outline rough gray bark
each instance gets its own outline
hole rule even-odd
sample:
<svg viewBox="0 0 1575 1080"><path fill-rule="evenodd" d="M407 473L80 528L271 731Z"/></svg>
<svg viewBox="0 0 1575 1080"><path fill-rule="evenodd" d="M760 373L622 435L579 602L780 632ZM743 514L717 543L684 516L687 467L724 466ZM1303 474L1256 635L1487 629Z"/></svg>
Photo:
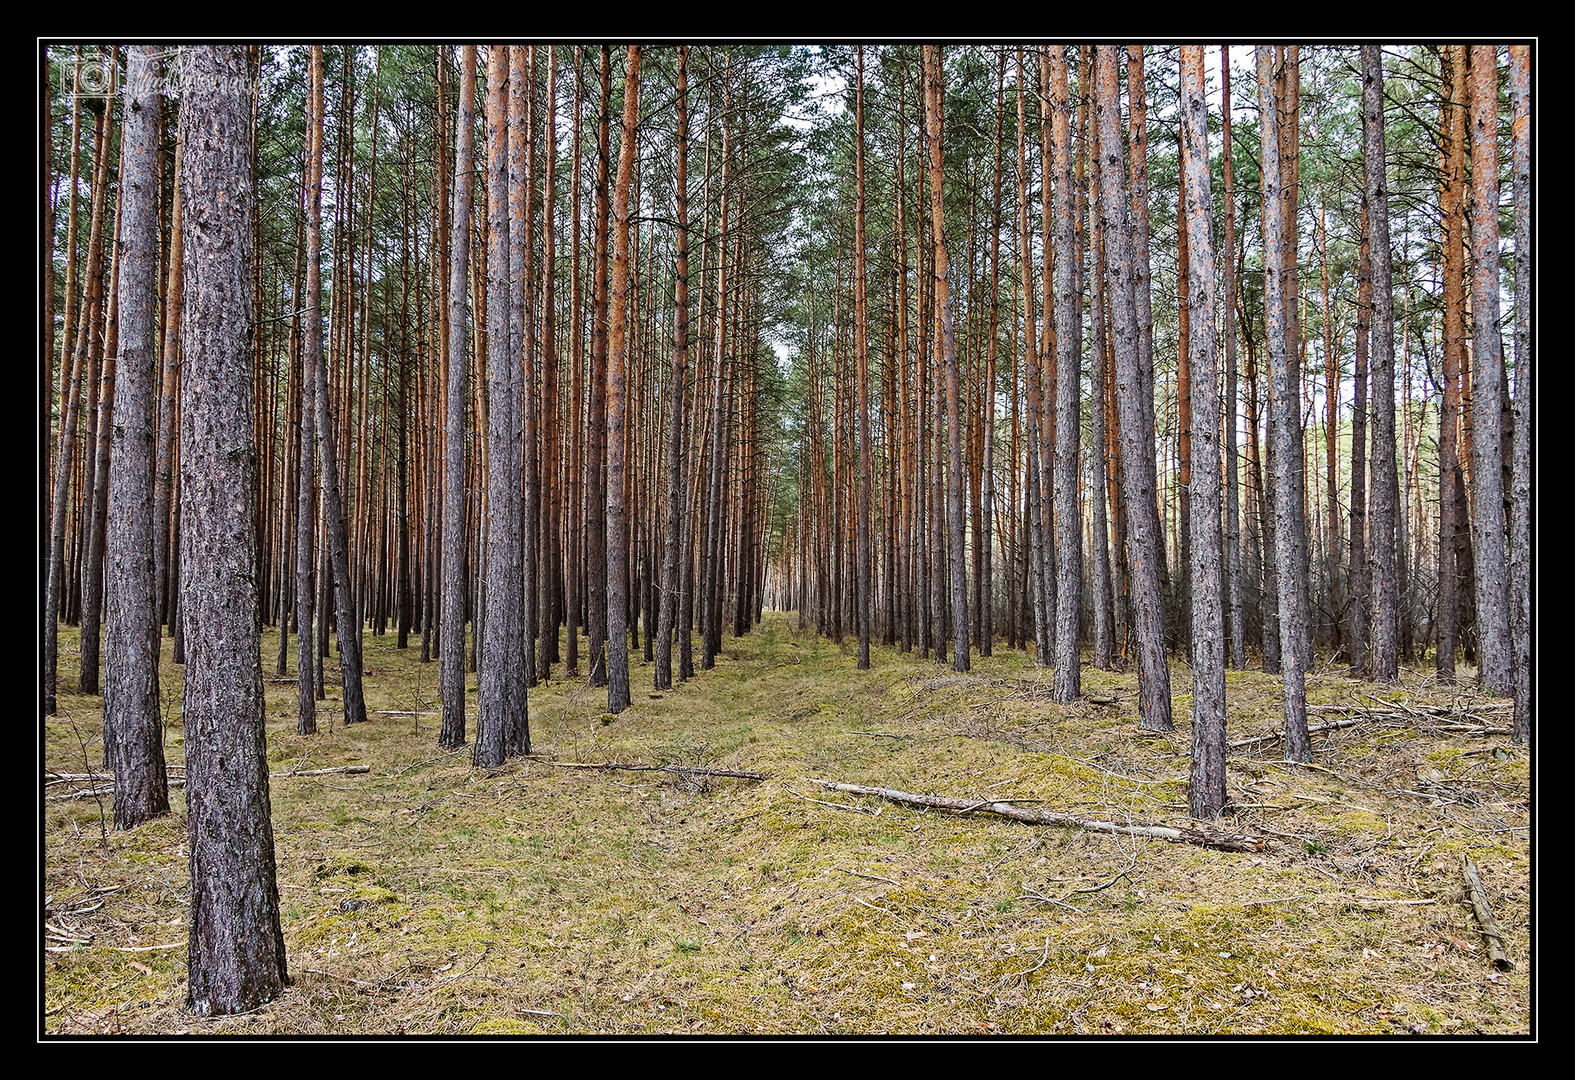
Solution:
<svg viewBox="0 0 1575 1080"><path fill-rule="evenodd" d="M1496 46L1472 45L1470 75L1472 172L1472 304L1474 343L1472 362L1472 480L1474 490L1472 528L1475 552L1479 674L1482 686L1494 695L1512 692L1513 678L1510 646L1502 465L1503 348L1500 329L1497 122L1498 118Z"/></svg>
<svg viewBox="0 0 1575 1080"><path fill-rule="evenodd" d="M1299 642L1306 633L1307 598L1296 566L1300 553L1296 508L1296 460L1301 456L1298 415L1298 392L1287 347L1284 317L1284 232L1279 143L1279 111L1274 87L1273 64L1269 48L1260 46L1256 52L1261 118L1261 158L1265 276L1266 334L1270 372L1273 446L1273 503L1275 523L1275 562L1277 567L1286 759L1309 763L1311 750L1306 723L1306 651Z"/></svg>
<svg viewBox="0 0 1575 1080"><path fill-rule="evenodd" d="M321 197L323 154L323 57L321 45L311 47L306 160L306 189L304 333L300 386L301 410L296 517L296 610L298 682L298 734L310 735L316 732L316 694L313 639L316 485L314 466L316 391L313 363L320 364L323 349L321 307Z"/></svg>
<svg viewBox="0 0 1575 1080"><path fill-rule="evenodd" d="M674 180L675 214L673 351L670 384L672 401L667 452L667 502L654 677L654 689L663 690L672 688L672 640L679 590L679 564L682 547L681 525L686 494L683 478L687 361L689 333L687 167L689 127L687 79L688 46L679 46L676 79L675 169ZM799 606L802 621L804 604L800 595Z"/></svg>
<svg viewBox="0 0 1575 1080"><path fill-rule="evenodd" d="M1245 640L1242 582L1238 472L1237 421L1238 374L1235 311L1235 195L1233 180L1229 46L1222 46L1222 174L1224 191L1223 284L1224 307L1221 317L1225 340L1224 454L1225 468L1225 552L1232 667L1245 668Z"/></svg>
<svg viewBox="0 0 1575 1080"><path fill-rule="evenodd" d="M122 319L115 410L120 422L115 426L110 455L105 615L106 665L104 716L106 738L114 742L114 821L116 828L127 829L169 811L162 742L158 672L159 634L157 581L154 567L155 523L153 515L153 424L155 415L158 246L157 167L161 130L156 76L157 52L151 45L130 48L125 95L121 184L123 205L119 284Z"/></svg>
<svg viewBox="0 0 1575 1080"><path fill-rule="evenodd" d="M1532 276L1531 206L1530 75L1529 47L1514 44L1510 46L1509 85L1513 111L1513 135L1515 242L1515 368L1513 476L1513 517L1511 525L1512 646L1515 696L1514 741L1525 746L1532 742L1533 696L1530 594L1532 587L1530 527L1531 445L1531 403L1535 360L1531 334Z"/></svg>
<svg viewBox="0 0 1575 1080"><path fill-rule="evenodd" d="M1364 44L1361 50L1365 185L1370 242L1372 306L1372 459L1370 536L1371 582L1371 628L1368 678L1390 683L1398 679L1398 587L1395 561L1397 548L1398 482L1395 439L1394 330L1391 252L1387 207L1388 189L1386 181L1381 46ZM1497 394L1492 398L1496 416Z"/></svg>
<svg viewBox="0 0 1575 1080"><path fill-rule="evenodd" d="M287 981L271 826L255 579L256 523L251 503L256 466L251 332L254 194L252 184L248 65L244 46L182 48L182 185L186 293L182 325L185 365L181 399L181 606L187 649L184 696L190 896L187 1004L201 1016L247 1013L279 995Z"/></svg>
<svg viewBox="0 0 1575 1080"><path fill-rule="evenodd" d="M1054 700L1067 705L1080 697L1080 612L1082 567L1082 522L1079 503L1079 451L1080 437L1079 394L1081 379L1081 298L1075 271L1081 260L1075 224L1075 179L1070 137L1071 107L1065 46L1049 46L1052 165L1058 190L1055 211L1055 243L1060 249L1055 268L1056 411L1055 483L1058 580L1055 647Z"/></svg>
<svg viewBox="0 0 1575 1080"><path fill-rule="evenodd" d="M1124 496L1128 518L1128 548L1133 608L1140 644L1139 705L1141 726L1151 730L1172 731L1170 683L1162 621L1161 580L1158 551L1161 545L1156 499L1156 467L1153 453L1144 451L1145 397L1139 350L1140 341L1136 299L1137 283L1130 246L1119 123L1118 57L1113 46L1096 48L1095 108L1099 142L1101 199L1113 333ZM1152 443L1153 433L1150 425L1147 442Z"/></svg>
<svg viewBox="0 0 1575 1080"><path fill-rule="evenodd" d="M1188 226L1187 306L1198 316L1190 327L1192 420L1191 563L1187 570L1193 592L1190 605L1193 678L1192 746L1189 780L1189 812L1196 819L1215 820L1224 813L1226 793L1225 645L1221 591L1221 469L1219 440L1218 369L1214 322L1214 268L1211 218L1213 203L1209 171L1207 103L1201 45L1185 45L1181 51L1184 197Z"/></svg>
<svg viewBox="0 0 1575 1080"><path fill-rule="evenodd" d="M487 356L486 556L484 566L483 643L478 682L478 715L474 762L478 767L498 768L508 756L510 730L523 706L524 680L521 556L521 447L518 355L511 347L509 328L510 299L508 189L508 46L495 44L489 47L486 119L488 221Z"/></svg>
<svg viewBox="0 0 1575 1080"><path fill-rule="evenodd" d="M444 477L444 515L442 535L442 605L440 635L440 681L443 711L440 746L462 746L466 739L466 719L464 653L467 578L466 571L467 539L465 529L465 418L468 405L466 298L468 284L473 178L476 65L475 46L464 45L458 113L451 242L452 249L448 295L448 361Z"/></svg>
<svg viewBox="0 0 1575 1080"><path fill-rule="evenodd" d="M537 458L536 362L538 343L534 297L534 235L535 47L515 45L509 48L511 71L508 84L510 118L508 136L510 229L509 234L510 292L508 311L510 345L516 367L516 422L520 428L522 498L520 551L521 587L520 599L522 682L515 694L517 706L511 713L506 745L510 756L529 752L527 689L534 683L537 567L536 562L539 501Z"/></svg>
<svg viewBox="0 0 1575 1080"><path fill-rule="evenodd" d="M630 44L626 54L623 120L614 203L614 247L609 311L607 523L604 540L607 557L608 683L608 710L615 715L630 705L627 587L628 583L629 532L623 500L630 442L627 429L630 280L630 195L633 165L638 141L641 46Z"/></svg>

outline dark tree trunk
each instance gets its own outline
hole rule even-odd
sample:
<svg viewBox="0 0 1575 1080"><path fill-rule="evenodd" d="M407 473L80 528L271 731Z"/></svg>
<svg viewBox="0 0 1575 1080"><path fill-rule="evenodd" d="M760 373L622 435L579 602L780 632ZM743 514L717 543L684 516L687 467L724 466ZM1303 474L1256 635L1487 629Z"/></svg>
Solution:
<svg viewBox="0 0 1575 1080"><path fill-rule="evenodd" d="M1137 283L1129 242L1119 126L1118 58L1112 46L1096 49L1097 64L1095 93L1100 161L1101 199L1111 297L1124 497L1129 524L1127 544L1132 584L1132 600L1141 653L1139 688L1141 725L1149 730L1172 731L1170 686L1162 619L1159 522L1156 501L1156 467L1153 452L1145 452L1143 397L1147 396L1140 363L1140 330L1136 303Z"/></svg>
<svg viewBox="0 0 1575 1080"><path fill-rule="evenodd" d="M288 981L275 873L254 568L257 542L251 498L257 458L253 440L252 257L254 201L245 49L237 47L195 47L182 49L182 197L186 213L184 247L186 290L182 329L186 370L181 389L182 612L189 644L184 693L190 897L187 1005L200 1016L246 1013L279 996Z"/></svg>
<svg viewBox="0 0 1575 1080"><path fill-rule="evenodd" d="M1439 682L1454 683L1458 637L1458 577L1455 555L1456 537L1460 524L1456 519L1453 493L1458 469L1459 381L1465 346L1464 173L1466 130L1466 46L1452 45L1447 47L1450 88L1443 105L1444 172L1440 184L1444 284L1443 385L1438 446L1440 505L1438 543L1437 655L1436 666Z"/></svg>
<svg viewBox="0 0 1575 1080"><path fill-rule="evenodd" d="M1393 297L1384 136L1381 47L1362 46L1363 108L1365 187L1371 244L1372 334L1372 502L1369 534L1371 545L1371 649L1368 677L1379 682L1395 682L1398 677L1398 584L1395 562L1397 550L1398 478L1396 470L1394 336Z"/></svg>
<svg viewBox="0 0 1575 1080"><path fill-rule="evenodd" d="M305 259L306 263L305 326L300 384L301 412L296 511L296 615L298 654L298 734L309 735L316 733L316 680L314 676L313 612L315 597L313 575L316 550L316 492L313 466L316 383L313 364L321 364L322 334L320 266L321 246L321 198L323 147L323 60L321 46L312 47L307 129Z"/></svg>
<svg viewBox="0 0 1575 1080"><path fill-rule="evenodd" d="M1058 586L1054 698L1065 705L1080 698L1080 641L1079 622L1082 576L1082 524L1079 502L1080 478L1079 473L1081 353L1080 297L1076 271L1081 262L1075 223L1075 177L1070 138L1071 114L1066 47L1050 46L1050 56L1053 168L1059 190L1055 212L1055 241L1059 248L1056 269L1056 381L1057 438L1055 466Z"/></svg>
<svg viewBox="0 0 1575 1080"><path fill-rule="evenodd" d="M487 138L488 268L487 311L487 421L486 534L482 659L479 665L477 737L473 764L483 768L498 768L508 756L511 731L524 706L521 550L521 449L518 354L511 348L509 318L511 292L508 203L508 46L489 46L486 121Z"/></svg>
<svg viewBox="0 0 1575 1080"><path fill-rule="evenodd" d="M1472 307L1474 338L1471 397L1473 438L1472 469L1473 500L1472 535L1475 550L1479 672L1482 686L1492 694L1511 694L1513 687L1503 497L1501 396L1503 392L1503 349L1499 326L1498 167L1497 142L1497 63L1495 46L1472 45L1470 77L1472 168Z"/></svg>
<svg viewBox="0 0 1575 1080"><path fill-rule="evenodd" d="M1522 45L1509 46L1509 86L1513 112L1513 134L1515 249L1514 273L1516 385L1514 399L1513 510L1510 538L1512 605L1512 649L1515 695L1514 742L1530 746L1533 737L1534 693L1531 609L1532 583L1531 554L1531 401L1535 360L1531 335L1532 275L1531 205L1530 68L1529 47Z"/></svg>
<svg viewBox="0 0 1575 1080"><path fill-rule="evenodd" d="M105 632L107 651L104 712L106 738L114 741L114 826L125 830L169 811L162 738L158 673L159 633L153 504L153 429L157 364L157 286L158 268L157 159L161 137L156 79L156 50L148 45L130 48L125 96L122 175L123 222L119 248L121 308L125 324L119 343L116 415L109 476Z"/></svg>
<svg viewBox="0 0 1575 1080"><path fill-rule="evenodd" d="M467 577L466 571L467 541L465 526L465 417L468 402L466 308L473 185L474 129L473 115L476 86L475 46L463 46L453 194L452 249L448 295L448 368L445 455L440 672L443 718L439 744L446 747L463 745L466 739L466 719L464 653Z"/></svg>

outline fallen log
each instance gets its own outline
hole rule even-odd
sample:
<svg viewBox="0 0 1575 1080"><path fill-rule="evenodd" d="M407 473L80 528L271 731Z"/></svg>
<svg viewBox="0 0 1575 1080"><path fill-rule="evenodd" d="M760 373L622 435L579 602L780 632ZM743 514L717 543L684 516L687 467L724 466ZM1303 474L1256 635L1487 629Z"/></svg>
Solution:
<svg viewBox="0 0 1575 1080"><path fill-rule="evenodd" d="M322 769L290 771L270 773L270 778L284 778L317 776L333 774L357 774L370 772L370 765L349 765ZM113 788L90 788L59 795L45 795L46 801L64 801L87 798L113 796ZM113 780L113 775L106 773L86 773L82 774L54 774L56 779L46 782L46 786L60 783L77 782L100 782ZM185 777L167 776L167 785L172 788L185 786ZM174 765L167 768L184 770L184 766Z"/></svg>
<svg viewBox="0 0 1575 1080"><path fill-rule="evenodd" d="M869 787L816 779L808 781L835 792L875 796L905 805L947 809L960 812L983 811L1025 823L1081 828L1090 831L1145 837L1195 844L1222 850L1254 852L1265 850L1266 844L1262 838L1248 834L1219 832L1196 825L1178 826L1143 824L1126 825L988 800L971 800L908 793L885 788Z"/></svg>
<svg viewBox="0 0 1575 1080"><path fill-rule="evenodd" d="M348 765L346 766L332 767L310 770L301 770L270 773L270 778L302 777L335 774L349 774L370 773L370 765Z"/></svg>
<svg viewBox="0 0 1575 1080"><path fill-rule="evenodd" d="M1467 897L1472 906L1482 935L1494 967L1501 971L1513 969L1514 965L1508 958L1500 931L1488 902L1486 891L1482 883L1476 866L1469 857L1462 855Z"/></svg>
<svg viewBox="0 0 1575 1080"><path fill-rule="evenodd" d="M1380 716L1369 716L1310 726L1308 730L1309 735L1360 725L1380 718ZM1274 741L1283 738L1283 730L1264 735L1246 738L1228 742L1229 749L1236 749L1261 743Z"/></svg>
<svg viewBox="0 0 1575 1080"><path fill-rule="evenodd" d="M771 775L754 771L717 769L702 767L690 767L670 764L662 765L635 763L606 762L602 763L573 763L538 760L539 764L555 767L600 770L659 771L707 776L734 778L762 781L769 779Z"/></svg>

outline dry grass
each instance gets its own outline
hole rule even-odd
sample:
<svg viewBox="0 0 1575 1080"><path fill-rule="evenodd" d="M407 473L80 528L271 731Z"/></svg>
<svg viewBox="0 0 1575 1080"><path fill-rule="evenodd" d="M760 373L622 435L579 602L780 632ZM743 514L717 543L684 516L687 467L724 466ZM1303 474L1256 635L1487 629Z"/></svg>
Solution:
<svg viewBox="0 0 1575 1080"><path fill-rule="evenodd" d="M1286 765L1272 742L1232 752L1232 825L1268 838L1268 852L1246 855L903 807L829 793L804 781L815 777L967 797L1015 798L1108 820L1185 821L1190 677L1175 665L1177 732L1144 737L1135 726L1135 676L1085 670L1085 693L1120 696L1118 705L1052 705L1048 676L1004 649L964 676L879 648L869 673L856 672L852 650L795 631L771 614L750 637L729 640L716 669L665 695L649 694L650 665L634 671L635 707L611 718L598 691L557 679L530 694L536 757L488 774L436 749L436 667L367 634L368 708L407 712L305 738L294 735L294 684L268 683L269 757L276 771L364 762L372 773L274 780L271 793L291 987L259 1014L204 1022L184 1013L187 892L184 810L127 834L104 829L95 799L43 803L46 947L41 1022L45 1033L1107 1033L1530 1033L1529 759L1499 734L1443 730L1462 719L1407 715L1315 736L1316 768ZM44 726L44 768L77 773L99 763L100 700L62 691L59 715ZM1417 705L1483 705L1407 672L1403 686L1379 690L1328 671L1310 682L1312 702L1372 707L1371 693ZM1278 724L1278 682L1255 672L1229 674L1231 739L1271 733ZM1494 973L1461 892L1460 855L1479 864L1516 970ZM701 763L770 772L767 783L553 768L549 760ZM165 662L168 759L180 763L179 669ZM75 636L62 636L62 689L74 682ZM278 639L264 634L268 671Z"/></svg>

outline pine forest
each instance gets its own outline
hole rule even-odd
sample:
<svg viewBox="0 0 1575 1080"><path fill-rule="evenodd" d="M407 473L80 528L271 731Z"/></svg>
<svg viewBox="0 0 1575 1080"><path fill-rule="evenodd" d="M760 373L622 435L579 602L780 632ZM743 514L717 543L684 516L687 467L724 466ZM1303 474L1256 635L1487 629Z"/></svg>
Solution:
<svg viewBox="0 0 1575 1080"><path fill-rule="evenodd" d="M1534 44L583 44L112 45L38 40L38 698L41 717L39 1035L1380 1035L1535 1036L1533 739L1536 730Z"/></svg>

